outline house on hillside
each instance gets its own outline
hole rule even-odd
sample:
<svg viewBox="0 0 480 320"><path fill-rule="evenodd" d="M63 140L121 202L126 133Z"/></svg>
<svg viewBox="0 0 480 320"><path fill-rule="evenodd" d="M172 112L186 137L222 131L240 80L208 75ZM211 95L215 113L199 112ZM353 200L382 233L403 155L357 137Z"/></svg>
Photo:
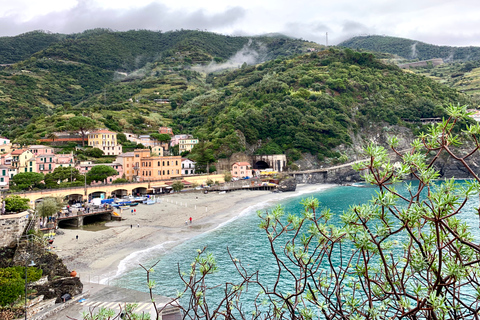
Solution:
<svg viewBox="0 0 480 320"><path fill-rule="evenodd" d="M231 172L232 176L233 177L240 178L249 178L253 176L252 167L250 163L246 162L235 162L232 166Z"/></svg>
<svg viewBox="0 0 480 320"><path fill-rule="evenodd" d="M83 175L87 174L94 166L105 165L105 166L109 166L116 170L118 173L117 175L108 177L106 183L110 184L115 180L119 178L122 178L124 172L122 164L117 162L111 163L105 163L97 164L93 163L90 161L85 161L76 166L75 168L79 170L79 173ZM95 182L95 181L90 184L93 185L103 184L103 182Z"/></svg>
<svg viewBox="0 0 480 320"><path fill-rule="evenodd" d="M92 147L97 148L103 151L105 155L118 155L122 153L122 145L118 144L117 137L117 133L104 129L92 132L88 134L88 145Z"/></svg>
<svg viewBox="0 0 480 320"><path fill-rule="evenodd" d="M181 153L186 151L190 152L197 143L198 145L199 140L197 139L191 138L188 138L184 139L180 139L179 142L179 153Z"/></svg>
<svg viewBox="0 0 480 320"><path fill-rule="evenodd" d="M17 169L18 174L19 173L24 172L35 172L34 169L36 167L34 159L34 154L29 150L25 148L21 149L19 149L12 151L11 156L12 154L12 164L13 168Z"/></svg>

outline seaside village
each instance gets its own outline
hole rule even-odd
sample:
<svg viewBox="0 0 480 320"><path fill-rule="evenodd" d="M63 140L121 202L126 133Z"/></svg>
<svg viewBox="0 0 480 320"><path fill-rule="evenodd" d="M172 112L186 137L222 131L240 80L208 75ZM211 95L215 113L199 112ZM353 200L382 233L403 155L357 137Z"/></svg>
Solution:
<svg viewBox="0 0 480 320"><path fill-rule="evenodd" d="M198 194L223 193L235 190L270 190L274 192L295 190L296 184L282 185L278 178L280 173L285 170L286 162L285 155L250 156L242 155L204 164L202 170L198 170L198 164L187 156L200 141L189 134L175 134L170 127L159 127L158 134L138 135L131 133L121 133L133 149L125 153L119 141L119 133L104 129L83 133L56 133L31 145L20 145L0 136L0 244L1 254L8 256L22 266L24 261L42 261L43 277L31 271L34 282L28 284L30 296L27 292L27 282L25 278L25 319L47 314L61 305L84 298L83 286L75 272L66 268L60 260L45 254L45 250L55 252L55 237L62 233L62 228L78 228L103 221L121 221L129 214L144 206L157 204L170 194L177 192L193 192ZM64 145L74 146L73 150L65 151ZM24 310L20 306L16 312L17 316ZM41 246L31 246L36 241Z"/></svg>

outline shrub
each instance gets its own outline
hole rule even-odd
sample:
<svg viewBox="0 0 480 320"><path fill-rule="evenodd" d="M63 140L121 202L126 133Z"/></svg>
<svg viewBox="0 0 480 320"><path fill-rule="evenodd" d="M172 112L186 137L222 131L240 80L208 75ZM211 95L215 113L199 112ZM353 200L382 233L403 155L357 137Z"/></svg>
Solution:
<svg viewBox="0 0 480 320"><path fill-rule="evenodd" d="M0 269L0 288L2 288L0 291L0 306L5 306L10 305L15 302L18 298L22 296L24 291L24 281L21 277L19 273L13 268L7 268L3 269Z"/></svg>

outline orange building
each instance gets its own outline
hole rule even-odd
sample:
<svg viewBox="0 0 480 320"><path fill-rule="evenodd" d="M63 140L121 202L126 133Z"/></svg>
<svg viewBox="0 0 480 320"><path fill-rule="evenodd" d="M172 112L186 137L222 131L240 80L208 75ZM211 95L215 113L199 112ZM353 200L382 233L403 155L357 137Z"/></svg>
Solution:
<svg viewBox="0 0 480 320"><path fill-rule="evenodd" d="M116 162L121 163L124 169L125 178L129 180L139 181L158 180L167 180L172 178L181 176L181 156L151 156L151 152L150 149L137 149L132 152L124 153L118 156Z"/></svg>

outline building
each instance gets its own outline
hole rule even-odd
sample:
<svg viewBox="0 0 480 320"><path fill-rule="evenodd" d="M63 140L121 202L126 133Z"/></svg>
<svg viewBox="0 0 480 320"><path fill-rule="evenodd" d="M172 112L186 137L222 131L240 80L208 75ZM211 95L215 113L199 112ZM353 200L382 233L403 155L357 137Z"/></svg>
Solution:
<svg viewBox="0 0 480 320"><path fill-rule="evenodd" d="M174 136L172 128L168 127L159 127L159 131L158 129L159 134L167 134L171 136Z"/></svg>
<svg viewBox="0 0 480 320"><path fill-rule="evenodd" d="M11 152L11 148L12 146L10 140L6 138L2 137L0 137L0 154L8 153Z"/></svg>
<svg viewBox="0 0 480 320"><path fill-rule="evenodd" d="M111 176L107 178L107 184L111 184L115 179L122 178L124 173L123 167L121 163L113 162L115 163L109 163L95 164L90 161L85 161L76 166L75 168L78 169L80 174L85 175L95 166L103 165L112 167L114 169L119 173L115 176ZM91 183L91 185L102 184L104 183L102 182L95 182L95 181Z"/></svg>
<svg viewBox="0 0 480 320"><path fill-rule="evenodd" d="M167 142L161 142L153 138L149 135L140 135L138 136L134 134L126 133L125 135L127 139L128 140L137 144L141 144L145 147L154 149L153 148L157 146L161 146L163 148L168 150L168 146L169 146Z"/></svg>
<svg viewBox="0 0 480 320"><path fill-rule="evenodd" d="M173 147L179 144L179 141L182 139L192 138L194 136L187 134L182 134L178 135L174 135L171 140L170 142L170 146Z"/></svg>
<svg viewBox="0 0 480 320"><path fill-rule="evenodd" d="M69 167L74 166L74 161L75 163L73 152L66 154L56 154L57 163L57 167Z"/></svg>
<svg viewBox="0 0 480 320"><path fill-rule="evenodd" d="M9 189L9 185L10 177L9 173L10 167L8 167L4 165L0 165L0 190L5 190Z"/></svg>
<svg viewBox="0 0 480 320"><path fill-rule="evenodd" d="M164 156L164 148L161 146L156 146L152 148L152 154L154 154L158 156Z"/></svg>
<svg viewBox="0 0 480 320"><path fill-rule="evenodd" d="M172 178L181 176L181 157L177 156L152 156L150 149L137 149L132 152L122 154L117 157L116 162L123 164L124 168L125 178L129 180L139 181L158 180L167 180Z"/></svg>
<svg viewBox="0 0 480 320"><path fill-rule="evenodd" d="M34 172L36 172L46 174L51 173L55 170L56 166L56 162L57 160L55 156L55 154L46 154L42 155L34 156L35 163Z"/></svg>
<svg viewBox="0 0 480 320"><path fill-rule="evenodd" d="M94 148L97 148L103 151L105 155L118 155L122 153L122 145L118 144L117 137L117 133L104 129L103 130L99 130L88 134L88 145Z"/></svg>
<svg viewBox="0 0 480 320"><path fill-rule="evenodd" d="M30 145L29 147L28 145L28 150L32 152L35 156L46 155L54 155L55 153L54 148L48 146L40 145Z"/></svg>
<svg viewBox="0 0 480 320"><path fill-rule="evenodd" d="M232 177L241 178L249 178L253 176L252 170L252 166L247 162L236 162L232 165L232 169L231 171Z"/></svg>
<svg viewBox="0 0 480 320"><path fill-rule="evenodd" d="M191 160L186 158L182 158L182 175L190 175L195 174L195 162Z"/></svg>
<svg viewBox="0 0 480 320"><path fill-rule="evenodd" d="M179 153L181 153L186 151L190 152L197 143L198 145L199 140L197 139L191 138L188 138L184 139L180 139L179 142Z"/></svg>
<svg viewBox="0 0 480 320"><path fill-rule="evenodd" d="M0 165L2 165L11 166L12 164L13 156L9 153L5 154L2 154L0 157Z"/></svg>
<svg viewBox="0 0 480 320"><path fill-rule="evenodd" d="M34 155L30 150L26 149L18 149L13 151L12 150L11 156L12 154L12 167L16 169L18 173L25 172L35 172L34 169L36 166L35 162Z"/></svg>

